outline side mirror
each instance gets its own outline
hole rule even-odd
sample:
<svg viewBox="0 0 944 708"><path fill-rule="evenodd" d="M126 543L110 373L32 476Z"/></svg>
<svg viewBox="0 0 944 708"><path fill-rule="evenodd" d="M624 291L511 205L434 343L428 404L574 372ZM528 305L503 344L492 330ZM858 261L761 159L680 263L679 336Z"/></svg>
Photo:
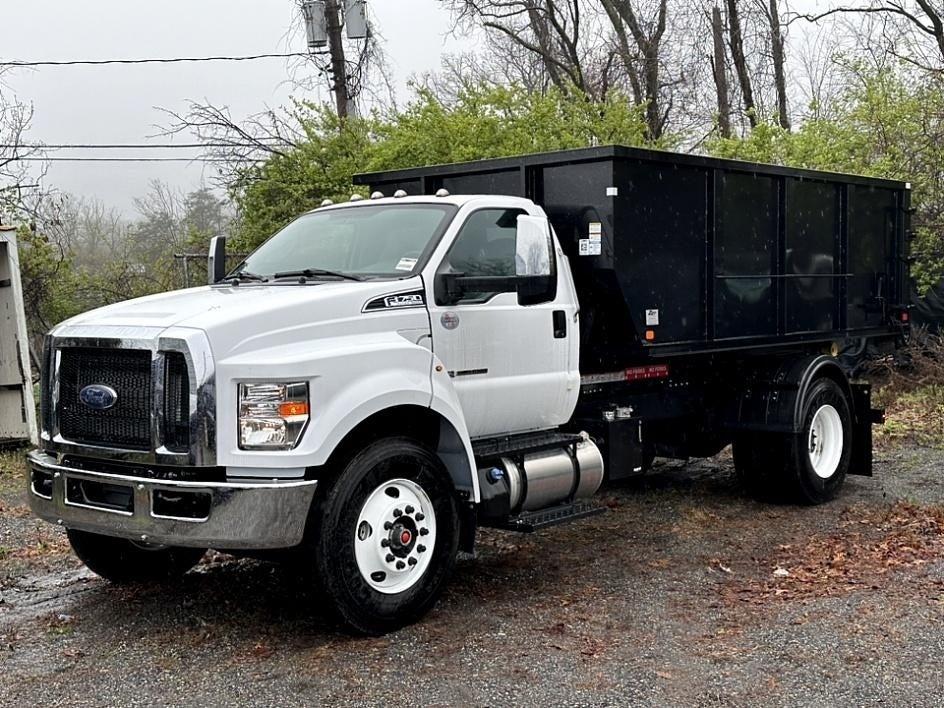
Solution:
<svg viewBox="0 0 944 708"><path fill-rule="evenodd" d="M544 217L526 216L517 216L517 224L515 258L516 275L528 277L551 275L551 242L549 221Z"/></svg>
<svg viewBox="0 0 944 708"><path fill-rule="evenodd" d="M226 273L226 251L225 247L226 243L226 236L216 236L211 239L208 257L208 284L212 285L222 280Z"/></svg>

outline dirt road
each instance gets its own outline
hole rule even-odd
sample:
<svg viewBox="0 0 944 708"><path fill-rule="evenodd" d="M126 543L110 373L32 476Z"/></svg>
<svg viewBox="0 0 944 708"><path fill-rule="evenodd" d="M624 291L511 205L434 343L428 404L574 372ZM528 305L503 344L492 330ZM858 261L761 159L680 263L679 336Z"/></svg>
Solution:
<svg viewBox="0 0 944 708"><path fill-rule="evenodd" d="M604 493L609 513L530 536L484 531L477 559L462 562L443 600L423 623L382 639L354 639L339 631L287 569L215 554L174 588L119 589L97 579L74 562L58 531L28 517L11 456L0 462L0 606L0 705L310 705L314 704L547 705L831 706L842 705L944 705L944 451L906 447L877 453L876 478L852 478L839 501L817 508L767 506L748 500L736 485L728 457L690 464L665 463L657 473Z"/></svg>

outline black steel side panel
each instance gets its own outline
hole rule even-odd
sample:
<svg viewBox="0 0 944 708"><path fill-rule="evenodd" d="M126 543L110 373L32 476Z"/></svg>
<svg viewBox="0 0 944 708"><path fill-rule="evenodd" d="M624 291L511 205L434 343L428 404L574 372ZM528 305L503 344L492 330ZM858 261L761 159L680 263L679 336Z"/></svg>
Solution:
<svg viewBox="0 0 944 708"><path fill-rule="evenodd" d="M581 371L591 373L632 365L651 357L792 347L809 350L819 344L857 338L895 337L902 330L891 318L894 308L908 303L907 231L910 227L908 186L899 182L616 146L610 146L356 176L355 181L390 194L394 189L430 194L443 187L454 193L495 193L530 197L545 208L572 265L581 305ZM580 250L598 234L600 248Z"/></svg>

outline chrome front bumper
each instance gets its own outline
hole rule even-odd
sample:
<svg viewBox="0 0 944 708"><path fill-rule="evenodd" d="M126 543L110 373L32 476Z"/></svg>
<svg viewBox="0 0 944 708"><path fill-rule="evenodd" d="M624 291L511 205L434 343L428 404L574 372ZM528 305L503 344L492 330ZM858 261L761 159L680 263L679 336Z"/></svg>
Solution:
<svg viewBox="0 0 944 708"><path fill-rule="evenodd" d="M34 450L28 456L30 505L34 513L44 520L71 528L134 540L167 545L227 549L289 548L301 542L317 481L283 481L210 483L160 480L78 469L59 464L54 456ZM175 516L175 508L185 513Z"/></svg>

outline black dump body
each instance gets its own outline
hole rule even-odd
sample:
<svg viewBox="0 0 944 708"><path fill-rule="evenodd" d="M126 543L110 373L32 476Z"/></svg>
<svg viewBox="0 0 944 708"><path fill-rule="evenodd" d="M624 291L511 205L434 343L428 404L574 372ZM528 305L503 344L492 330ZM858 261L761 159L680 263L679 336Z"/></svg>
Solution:
<svg viewBox="0 0 944 708"><path fill-rule="evenodd" d="M360 175L354 181L389 195L399 188L412 195L432 194L443 187L453 194L499 194L530 197L546 210L573 269L581 304L582 372L606 371L658 358L790 348L807 348L874 338L893 340L902 333L898 321L909 291L906 238L909 229L910 191L906 183L618 146L610 146Z"/></svg>

